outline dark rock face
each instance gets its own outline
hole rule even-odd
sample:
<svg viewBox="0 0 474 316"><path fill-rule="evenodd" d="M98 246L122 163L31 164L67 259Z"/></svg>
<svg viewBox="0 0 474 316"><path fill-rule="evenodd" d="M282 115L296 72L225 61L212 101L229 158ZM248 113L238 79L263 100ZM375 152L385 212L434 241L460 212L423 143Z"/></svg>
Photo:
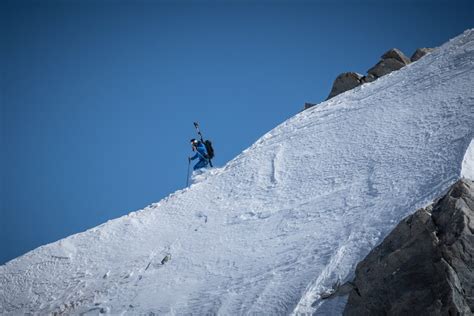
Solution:
<svg viewBox="0 0 474 316"><path fill-rule="evenodd" d="M367 75L363 77L362 77L361 81L362 83L366 83L371 82L377 79L374 75L370 74Z"/></svg>
<svg viewBox="0 0 474 316"><path fill-rule="evenodd" d="M435 204L425 209L421 209L405 219L388 235L386 239L358 264L355 278L344 313L344 315L474 315L474 182L467 180L459 180L444 197Z"/></svg>
<svg viewBox="0 0 474 316"><path fill-rule="evenodd" d="M348 72L340 74L335 80L327 100L337 95L354 88L362 84L373 81L382 76L399 69L410 63L410 59L405 56L400 50L393 48L383 54L380 61L375 66L368 70L368 74L364 76L354 72Z"/></svg>
<svg viewBox="0 0 474 316"><path fill-rule="evenodd" d="M411 61L413 62L418 60L425 55L429 53L434 50L431 48L418 48L415 52L411 57Z"/></svg>
<svg viewBox="0 0 474 316"><path fill-rule="evenodd" d="M377 78L383 76L392 72L396 70L398 70L405 66L406 65L402 62L394 58L387 58L389 59L384 59L379 62L373 67L368 70L368 74L370 74L376 77Z"/></svg>
<svg viewBox="0 0 474 316"><path fill-rule="evenodd" d="M382 55L382 60L389 59L395 59L399 61L405 65L407 65L411 62L409 58L404 55L403 52L402 52L396 48L393 48L391 49Z"/></svg>
<svg viewBox="0 0 474 316"><path fill-rule="evenodd" d="M409 64L410 60L399 50L394 48L386 52L381 56L381 60L375 66L368 70L368 74L375 76L377 78L385 75L393 71L398 70L403 67Z"/></svg>
<svg viewBox="0 0 474 316"><path fill-rule="evenodd" d="M338 76L334 82L330 93L327 100L339 94L352 89L362 84L374 81L378 78L397 70L420 58L433 50L430 48L418 48L410 59L403 54L399 49L393 48L383 54L380 61L373 67L368 70L366 76L362 76L358 73L350 72L343 73ZM305 105L305 109L310 108Z"/></svg>
<svg viewBox="0 0 474 316"><path fill-rule="evenodd" d="M304 107L303 111L304 110L305 110L312 107L316 105L317 104L313 103L305 102Z"/></svg>
<svg viewBox="0 0 474 316"><path fill-rule="evenodd" d="M354 88L361 84L362 75L359 74L354 72L346 72L348 73L343 73L338 76L335 80L332 87L331 91L327 99L329 99L337 95Z"/></svg>

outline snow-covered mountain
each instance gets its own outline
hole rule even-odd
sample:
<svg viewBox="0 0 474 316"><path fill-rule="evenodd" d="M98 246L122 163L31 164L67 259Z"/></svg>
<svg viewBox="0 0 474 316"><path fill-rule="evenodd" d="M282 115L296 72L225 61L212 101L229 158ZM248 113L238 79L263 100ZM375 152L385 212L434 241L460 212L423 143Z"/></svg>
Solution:
<svg viewBox="0 0 474 316"><path fill-rule="evenodd" d="M462 161L474 133L474 28L448 42L428 55L396 72L337 96L297 115L273 129L224 167L213 169L198 177L194 184L144 209L32 251L0 267L0 313L35 313L190 314L284 314L308 312L340 314L347 298L343 297L321 302L320 295L338 283L351 279L356 265L401 219L439 196L460 177Z"/></svg>

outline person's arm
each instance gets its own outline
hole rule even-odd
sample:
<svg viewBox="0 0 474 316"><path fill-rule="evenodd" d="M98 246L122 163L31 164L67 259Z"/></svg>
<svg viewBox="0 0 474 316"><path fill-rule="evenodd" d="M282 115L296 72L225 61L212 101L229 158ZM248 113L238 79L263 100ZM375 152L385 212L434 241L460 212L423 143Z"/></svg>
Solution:
<svg viewBox="0 0 474 316"><path fill-rule="evenodd" d="M194 160L198 157L198 153L196 152L197 153L193 156L188 158L190 159L188 160Z"/></svg>

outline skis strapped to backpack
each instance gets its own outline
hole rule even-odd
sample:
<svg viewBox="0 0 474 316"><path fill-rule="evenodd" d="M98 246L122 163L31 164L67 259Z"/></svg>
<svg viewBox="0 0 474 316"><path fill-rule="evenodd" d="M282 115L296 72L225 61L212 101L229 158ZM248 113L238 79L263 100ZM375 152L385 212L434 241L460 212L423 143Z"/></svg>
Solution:
<svg viewBox="0 0 474 316"><path fill-rule="evenodd" d="M199 128L199 124L196 122L194 122L194 125L198 134L200 137L201 142L205 145L208 156L210 167L213 167L211 159L214 158L214 150L212 146L212 142L210 140L206 140L204 141L202 134Z"/></svg>

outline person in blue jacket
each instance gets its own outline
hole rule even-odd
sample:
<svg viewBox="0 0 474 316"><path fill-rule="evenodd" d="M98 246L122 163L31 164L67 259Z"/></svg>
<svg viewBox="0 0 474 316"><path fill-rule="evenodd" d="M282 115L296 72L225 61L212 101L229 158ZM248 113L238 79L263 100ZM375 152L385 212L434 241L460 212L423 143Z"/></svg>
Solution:
<svg viewBox="0 0 474 316"><path fill-rule="evenodd" d="M192 170L198 170L198 169L206 167L209 163L208 154L205 146L202 142L195 139L191 139L192 150L196 152L197 153L193 156L188 158L190 161L199 158L199 160L195 165Z"/></svg>

